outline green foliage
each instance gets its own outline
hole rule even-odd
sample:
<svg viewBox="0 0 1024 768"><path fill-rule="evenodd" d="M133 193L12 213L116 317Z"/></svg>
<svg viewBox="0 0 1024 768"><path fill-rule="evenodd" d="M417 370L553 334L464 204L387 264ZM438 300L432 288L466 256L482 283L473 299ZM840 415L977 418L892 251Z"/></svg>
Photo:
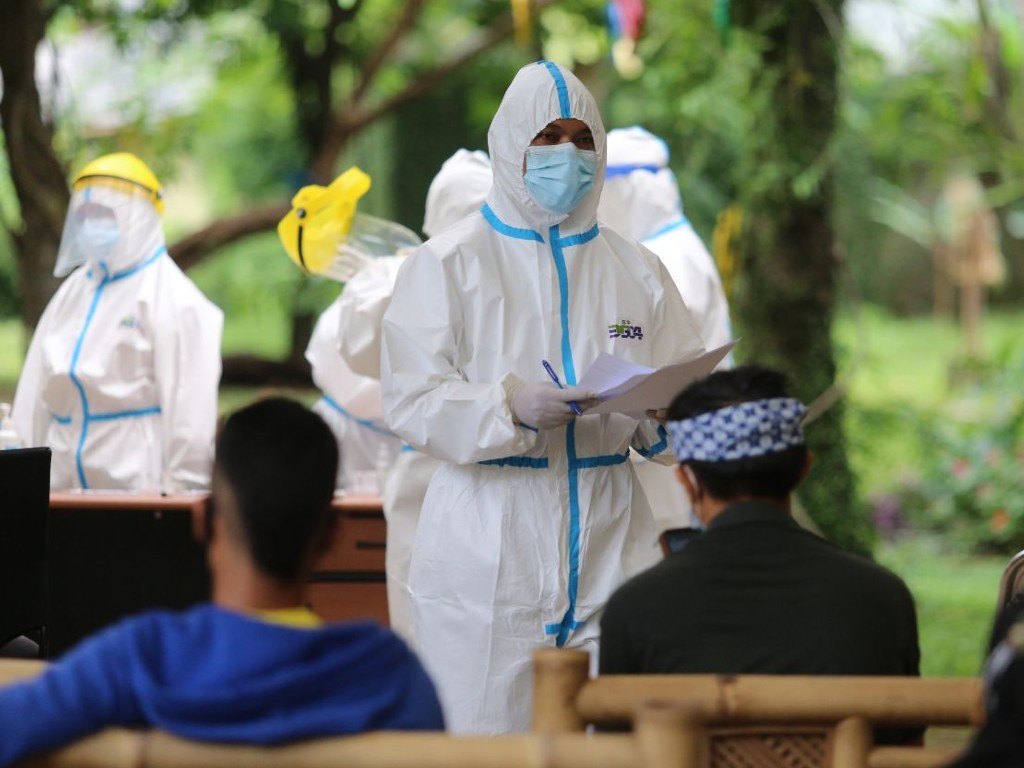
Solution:
<svg viewBox="0 0 1024 768"><path fill-rule="evenodd" d="M950 375L963 344L959 328L951 321L927 317L899 318L877 306L866 305L855 312L847 311L840 314L834 330L842 368L849 377L846 418L851 457L865 497L885 496L906 483L916 482L920 475L919 468L935 460L929 427L938 420L950 420L960 413ZM983 328L986 348L1001 350L1017 343L1021 318L1019 311L989 314Z"/></svg>
<svg viewBox="0 0 1024 768"><path fill-rule="evenodd" d="M868 298L904 312L918 312L929 307L931 299L931 241L941 220L933 205L944 183L954 173L971 173L985 178L991 205L1006 206L1024 198L1024 150L1018 138L1024 130L1024 70L1014 62L1019 61L1024 31L1008 9L992 13L992 29L988 37L977 21L936 21L899 63L893 63L859 41L851 40L844 49L841 124L834 146L838 162L837 229L863 294ZM1008 255L1014 251L1013 243L1003 243ZM988 45L992 35L997 36L997 47Z"/></svg>
<svg viewBox="0 0 1024 768"><path fill-rule="evenodd" d="M15 318L0 319L0 401L11 402L21 370L25 351L27 349L28 339L24 328L19 319Z"/></svg>
<svg viewBox="0 0 1024 768"><path fill-rule="evenodd" d="M540 23L544 33L544 57L574 69L581 67L588 67L597 63L609 54L608 37L602 28L595 26L592 20L585 13L573 12L568 8L555 6L542 15Z"/></svg>
<svg viewBox="0 0 1024 768"><path fill-rule="evenodd" d="M903 490L903 506L912 523L926 530L941 531L974 551L993 551L1008 554L1020 549L1024 540L1024 398L1020 391L1020 380L1024 370L1024 355L1016 351L998 358L994 365L961 372L972 381L959 387L955 411L950 417L923 424L931 447L921 471L920 482Z"/></svg>
<svg viewBox="0 0 1024 768"><path fill-rule="evenodd" d="M267 233L228 247L218 258L201 264L191 271L190 275L200 289L225 312L225 324L222 348L223 354L246 353L278 359L286 356L290 347L290 318L297 311L319 313L339 294L340 286L332 281L307 279L284 253L276 235Z"/></svg>
<svg viewBox="0 0 1024 768"><path fill-rule="evenodd" d="M724 49L717 37L707 33L712 25L709 3L685 0L679 4L649 4L647 31L637 50L647 66L639 79L624 81L608 70L609 89L603 105L608 128L640 124L666 140L671 150L671 165L679 180L687 215L705 239L709 240L717 214L737 199L739 190L750 181L738 162L756 131L752 108L752 78L759 65L754 37L735 30L730 45Z"/></svg>
<svg viewBox="0 0 1024 768"><path fill-rule="evenodd" d="M190 22L175 26L162 21L146 24L117 5L66 2L58 4L58 12L48 30L48 38L57 50L73 43L80 34L95 42L87 59L90 74L107 86L93 89L94 100L72 97L63 108L55 111L55 151L72 174L98 155L118 151L131 151L145 159L165 186L176 177L177 162L191 132L191 97L204 87L209 69L201 26ZM111 39L118 47L113 52L105 46ZM110 118L116 117L116 130L111 130Z"/></svg>
<svg viewBox="0 0 1024 768"><path fill-rule="evenodd" d="M0 318L17 317L20 310L20 296L14 248L10 233L20 226L20 218L18 201L11 182L2 132L0 132L0 148L4 149L0 156Z"/></svg>
<svg viewBox="0 0 1024 768"><path fill-rule="evenodd" d="M304 155L296 136L293 116L295 108L292 93L283 77L283 67L278 44L257 21L246 14L220 14L211 19L207 29L206 45L218 61L217 79L197 106L189 148L204 169L204 181L214 191L215 215L236 210L240 204L287 196L304 181Z"/></svg>
<svg viewBox="0 0 1024 768"><path fill-rule="evenodd" d="M986 348L997 351L984 363L966 364L961 361L962 337L955 323L927 318L898 319L879 308L868 306L855 315L843 313L835 330L840 349L845 350L844 366L850 373L846 422L851 461L860 479L861 492L874 507L876 524L884 535L912 531L933 531L962 549L1011 551L1024 546L1024 532L1017 526L1014 508L1020 498L1021 403L1018 391L1024 356L1019 345L1020 312L992 313L983 327Z"/></svg>

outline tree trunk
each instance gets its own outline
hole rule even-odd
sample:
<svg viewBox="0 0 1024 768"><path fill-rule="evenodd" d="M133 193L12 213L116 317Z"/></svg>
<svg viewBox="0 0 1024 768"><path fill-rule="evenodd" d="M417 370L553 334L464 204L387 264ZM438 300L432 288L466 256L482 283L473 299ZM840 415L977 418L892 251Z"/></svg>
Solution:
<svg viewBox="0 0 1024 768"><path fill-rule="evenodd" d="M738 309L745 357L787 371L796 396L807 403L834 384L836 365L831 335L838 268L832 219L833 171L828 151L836 119L838 50L842 40L842 0L811 3L800 0L744 0L733 4L735 22L763 35L762 62L752 103L759 106L748 156L747 229L742 245L744 253ZM867 553L874 535L865 517L856 510L854 479L847 460L841 399L806 430L814 465L799 493L803 505L825 535L844 548Z"/></svg>
<svg viewBox="0 0 1024 768"><path fill-rule="evenodd" d="M18 267L22 319L28 328L33 329L59 283L52 275L69 200L65 171L53 150L53 129L43 120L39 95L35 81L35 56L37 47L45 34L49 13L41 0L0 0L0 17L5 21L0 26L0 71L3 77L3 96L0 102L0 125L3 129L11 175L21 210L22 228L11 233Z"/></svg>

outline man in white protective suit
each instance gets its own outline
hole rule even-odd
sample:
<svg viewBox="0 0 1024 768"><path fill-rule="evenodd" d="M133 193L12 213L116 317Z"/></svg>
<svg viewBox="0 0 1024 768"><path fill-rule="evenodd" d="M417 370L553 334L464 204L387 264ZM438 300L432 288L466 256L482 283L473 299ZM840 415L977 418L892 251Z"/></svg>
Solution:
<svg viewBox="0 0 1024 768"><path fill-rule="evenodd" d="M195 286L168 255L160 221L163 205L161 186L152 171L133 154L115 153L93 160L76 176L55 270L59 278L71 273L48 304L34 332L16 392L12 415L16 431L27 445L48 445L52 450L51 488L56 489L115 489L170 491L209 487L217 412L217 390L221 369L220 346L224 315Z"/></svg>
<svg viewBox="0 0 1024 768"><path fill-rule="evenodd" d="M657 560L655 524L627 457L631 448L654 455L668 448L664 432L654 420L638 420L621 414L574 416L594 404L594 394L574 385L602 351L645 365L657 366L696 356L704 349L700 336L666 270L655 256L631 240L597 227L596 212L605 170L605 132L594 98L572 73L545 60L523 68L510 85L489 129L489 146L494 182L484 207L428 241L405 260L384 318L381 366L384 414L390 428L412 446L445 462L431 479L418 524L409 578L419 652L438 686L449 726L456 732L494 733L527 729L531 695L531 653L541 645L597 649L599 613L618 584ZM547 359L566 389L556 387L542 365Z"/></svg>
<svg viewBox="0 0 1024 768"><path fill-rule="evenodd" d="M728 304L714 260L685 215L676 177L669 166L669 148L663 140L640 126L609 130L607 140L608 165L605 182L598 208L599 220L621 233L639 241L657 255L667 269L695 320L707 348L716 348L730 341L732 336ZM634 454L632 458L637 474L660 528L665 529L698 524L690 513L690 503L672 469Z"/></svg>
<svg viewBox="0 0 1024 768"><path fill-rule="evenodd" d="M390 627L415 650L417 645L410 613L408 575L415 532L427 486L440 462L426 454L405 445L387 476L383 491L384 512L387 522L386 565L388 604ZM347 284L339 300L341 320L338 329L338 348L354 370L375 380L380 378L380 331L382 318L391 298L399 268L405 257L398 256L375 259L359 267ZM426 200L423 231L428 237L433 237L462 218L478 211L490 189L492 177L489 158L484 152L459 149L444 164L431 183Z"/></svg>
<svg viewBox="0 0 1024 768"><path fill-rule="evenodd" d="M305 353L306 359L310 363L314 382L323 395L311 408L329 425L337 440L343 460L339 463L338 486L352 493L380 491L379 485L382 470L389 471L402 448L402 442L385 426L381 409L380 387L378 379L361 376L349 367L339 352L338 333L341 311L339 295L321 314L315 326ZM372 478L373 484L366 482L365 477Z"/></svg>

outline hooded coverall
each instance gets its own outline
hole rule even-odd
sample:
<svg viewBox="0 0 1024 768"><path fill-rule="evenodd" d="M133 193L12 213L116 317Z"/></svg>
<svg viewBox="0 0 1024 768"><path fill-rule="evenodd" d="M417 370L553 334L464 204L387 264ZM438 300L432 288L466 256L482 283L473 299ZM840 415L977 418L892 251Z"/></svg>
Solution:
<svg viewBox="0 0 1024 768"><path fill-rule="evenodd" d="M390 428L412 446L445 462L430 480L413 548L409 583L419 651L438 685L448 724L456 732L493 733L527 729L531 694L531 652L541 645L596 648L599 616L606 599L621 582L657 560L655 524L627 457L631 448L652 455L665 452L667 442L657 423L617 414L582 416L563 427L537 431L515 421L509 395L522 382L548 382L542 360L549 360L564 383L572 385L603 351L645 366L659 366L695 356L704 349L700 336L666 270L654 255L636 243L596 225L596 210L605 168L605 132L593 97L570 72L547 61L523 67L510 85L490 127L488 143L495 180L484 207L419 247L403 264L384 321L381 365L384 414ZM578 118L593 130L597 162L593 187L568 215L551 213L533 200L523 180L524 152L538 132L554 120Z"/></svg>

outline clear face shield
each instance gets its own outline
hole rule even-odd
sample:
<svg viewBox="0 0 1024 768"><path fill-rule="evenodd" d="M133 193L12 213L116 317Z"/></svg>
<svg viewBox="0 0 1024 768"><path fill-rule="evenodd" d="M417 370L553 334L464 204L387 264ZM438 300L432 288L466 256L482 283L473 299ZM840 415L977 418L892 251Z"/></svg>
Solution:
<svg viewBox="0 0 1024 768"><path fill-rule="evenodd" d="M152 228L160 228L159 215L153 205L153 192L138 185L112 177L91 177L74 184L54 271L55 277L64 277L83 264L89 264L110 275L131 266L139 258L149 255L138 252L139 237Z"/></svg>
<svg viewBox="0 0 1024 768"><path fill-rule="evenodd" d="M422 243L421 237L401 224L367 214L357 213L354 218L352 227L348 234L338 242L334 256L320 274L340 282L346 282L373 258L407 255Z"/></svg>

